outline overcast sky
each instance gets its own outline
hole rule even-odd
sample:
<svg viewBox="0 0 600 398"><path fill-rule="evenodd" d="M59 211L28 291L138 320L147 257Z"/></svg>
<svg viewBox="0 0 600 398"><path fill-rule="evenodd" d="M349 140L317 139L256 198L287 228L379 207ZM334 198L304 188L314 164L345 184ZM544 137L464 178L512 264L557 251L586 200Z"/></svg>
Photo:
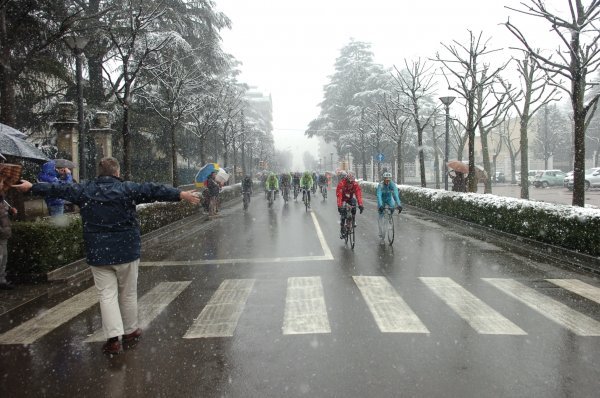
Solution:
<svg viewBox="0 0 600 398"><path fill-rule="evenodd" d="M519 7L519 0L369 0L216 0L217 10L224 12L232 21L232 29L222 32L223 48L243 63L241 80L260 89L273 97L274 135L277 149L291 148L300 155L295 157L293 166L300 167L302 150L307 149L316 155L316 142L310 142L303 134L309 122L319 115L319 104L323 98L323 87L334 70L333 66L341 48L352 39L372 43L375 61L387 67L402 65L404 58L414 59L418 57L433 58L436 52L443 50L439 42L450 43L453 39L466 44L469 28L475 33L484 32L484 37L492 37L491 48L506 48L519 44L501 24L510 15L513 22L526 31L535 30L539 38L539 46L549 42L546 26L532 17L526 18L508 10L504 6ZM566 0L547 0L548 4L564 4Z"/></svg>

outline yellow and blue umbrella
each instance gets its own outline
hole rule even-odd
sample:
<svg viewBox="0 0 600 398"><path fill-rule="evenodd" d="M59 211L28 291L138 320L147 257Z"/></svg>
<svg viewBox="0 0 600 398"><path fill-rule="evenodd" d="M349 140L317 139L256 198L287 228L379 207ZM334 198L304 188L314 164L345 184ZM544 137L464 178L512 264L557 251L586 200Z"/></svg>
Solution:
<svg viewBox="0 0 600 398"><path fill-rule="evenodd" d="M206 182L209 176L212 172L217 171L220 169L218 163L209 163L205 165L204 165L198 172L195 177L195 185L198 189L199 188L206 186Z"/></svg>

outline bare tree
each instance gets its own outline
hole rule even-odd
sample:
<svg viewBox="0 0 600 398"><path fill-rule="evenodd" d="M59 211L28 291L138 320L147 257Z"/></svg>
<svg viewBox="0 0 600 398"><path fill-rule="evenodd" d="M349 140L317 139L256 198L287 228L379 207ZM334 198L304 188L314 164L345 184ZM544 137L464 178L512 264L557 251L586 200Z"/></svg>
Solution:
<svg viewBox="0 0 600 398"><path fill-rule="evenodd" d="M401 112L400 104L400 96L398 92L395 102L389 95L384 95L382 102L377 104L380 113L388 128L384 128L383 132L390 140L396 144L396 159L397 163L396 178L402 185L404 182L404 144L411 119Z"/></svg>
<svg viewBox="0 0 600 398"><path fill-rule="evenodd" d="M529 5L521 3L525 9L508 8L519 13L543 19L547 21L562 44L555 50L556 59L536 52L524 33L509 21L504 24L508 29L521 43L529 53L533 61L552 76L565 77L570 83L570 87L566 87L553 77L553 81L555 85L569 94L573 112L574 136L574 187L572 205L577 206L585 206L585 128L594 112L600 97L600 93L593 96L586 102L585 95L592 85L587 79L588 75L596 72L600 65L600 48L598 44L600 37L597 24L600 13L600 0L591 0L586 9L582 0L568 0L569 11L565 17L548 10L543 0L530 0Z"/></svg>
<svg viewBox="0 0 600 398"><path fill-rule="evenodd" d="M504 121L500 127L501 131L500 133L501 137L505 144L509 153L510 162L511 166L511 183L513 184L517 183L516 178L515 172L516 164L516 158L520 155L521 149L520 141L520 130L518 130L511 128L511 121L518 122L516 118L512 119L509 115ZM518 136L515 136L515 131L519 132Z"/></svg>
<svg viewBox="0 0 600 398"><path fill-rule="evenodd" d="M420 170L421 186L426 188L425 161L423 147L423 132L431 124L437 108L431 104L430 98L433 93L435 84L431 66L425 61L419 59L410 63L405 59L405 68L402 72L394 66L396 72L393 77L397 85L397 89L403 96L407 98L407 102L400 105L403 112L411 117L417 132L417 144Z"/></svg>
<svg viewBox="0 0 600 398"><path fill-rule="evenodd" d="M205 78L198 63L193 61L186 65L186 58L181 50L191 50L186 48L163 52L160 56L168 59L154 68L150 69L148 78L156 83L140 91L139 95L164 122L166 126L170 147L171 163L171 178L173 186L179 186L178 165L178 153L177 132L184 120L198 109L202 104L198 94L205 90L203 83Z"/></svg>
<svg viewBox="0 0 600 398"><path fill-rule="evenodd" d="M150 57L164 47L171 39L169 35L152 34L151 30L156 19L160 17L165 10L144 3L140 0L127 0L121 6L121 10L114 15L118 20L107 23L107 34L113 45L113 52L110 58L102 65L110 84L112 92L123 112L123 122L121 132L123 140L123 151L124 179L132 179L131 161L132 155L132 140L130 128L130 113L134 95L142 89L141 85L136 84L138 78ZM110 70L107 65L117 64L117 70Z"/></svg>
<svg viewBox="0 0 600 398"><path fill-rule="evenodd" d="M477 192L477 181L475 165L475 132L481 120L494 112L496 108L503 104L499 101L495 101L479 111L476 108L478 91L483 87L491 85L496 80L498 73L505 68L505 64L491 71L488 63L479 64L481 58L499 50L488 49L489 39L482 43L482 31L477 37L469 30L469 44L466 46L456 41L449 45L441 44L450 54L450 59L443 58L438 52L436 59L443 64L442 70L450 90L456 92L464 101L466 109L466 132L468 136L468 148L469 174L467 178L468 191ZM449 78L453 76L453 81Z"/></svg>
<svg viewBox="0 0 600 398"><path fill-rule="evenodd" d="M484 183L484 193L492 193L492 172L496 171L491 169L488 141L488 136L490 132L501 124L505 117L510 105L505 99L509 93L508 90L501 91L497 91L492 84L488 85L482 85L477 88L477 99L476 112L480 122L478 126L481 143L483 163L484 169L488 176ZM486 116L482 116L488 106L489 99L494 104L493 108L493 112L488 112ZM481 72L484 79L487 72L487 67Z"/></svg>

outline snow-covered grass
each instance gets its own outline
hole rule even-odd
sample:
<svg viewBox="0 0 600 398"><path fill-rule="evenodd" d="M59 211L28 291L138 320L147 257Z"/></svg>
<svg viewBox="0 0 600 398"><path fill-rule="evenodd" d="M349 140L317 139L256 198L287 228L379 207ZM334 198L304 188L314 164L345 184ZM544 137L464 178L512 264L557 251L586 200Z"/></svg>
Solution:
<svg viewBox="0 0 600 398"><path fill-rule="evenodd" d="M407 204L502 231L596 256L600 256L600 209L588 208L496 196L492 194L462 193L403 185L399 185L401 200ZM362 181L361 186L364 192L375 194L377 183Z"/></svg>

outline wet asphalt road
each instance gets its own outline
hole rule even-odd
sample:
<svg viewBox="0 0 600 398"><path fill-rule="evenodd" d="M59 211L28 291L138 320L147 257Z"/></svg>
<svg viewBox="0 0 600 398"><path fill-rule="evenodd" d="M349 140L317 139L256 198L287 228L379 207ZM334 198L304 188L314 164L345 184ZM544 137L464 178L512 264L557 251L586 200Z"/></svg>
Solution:
<svg viewBox="0 0 600 398"><path fill-rule="evenodd" d="M354 252L338 238L337 213L333 199L313 201L313 211L306 213L300 201L284 206L279 198L269 210L263 196L256 194L246 215L238 203L222 209L222 217L206 223L192 218L144 245L139 281L140 314L145 331L142 342L118 357L108 358L101 354L101 342L87 342L101 326L98 304L84 305L88 285L0 318L0 397L38 396L133 397L141 396L206 397L387 397L396 396L439 397L597 397L600 376L600 281L594 275L582 273L520 249L477 239L481 232L441 226L433 217L409 208L396 220L397 236L393 247L378 244L376 233L376 210L372 201L367 201L365 214L358 216L358 236ZM67 320L58 315L43 318L46 309L83 307ZM28 344L15 343L21 336L46 327L46 332ZM43 319L16 333L10 331L37 315ZM74 294L79 294L66 305L61 304Z"/></svg>

